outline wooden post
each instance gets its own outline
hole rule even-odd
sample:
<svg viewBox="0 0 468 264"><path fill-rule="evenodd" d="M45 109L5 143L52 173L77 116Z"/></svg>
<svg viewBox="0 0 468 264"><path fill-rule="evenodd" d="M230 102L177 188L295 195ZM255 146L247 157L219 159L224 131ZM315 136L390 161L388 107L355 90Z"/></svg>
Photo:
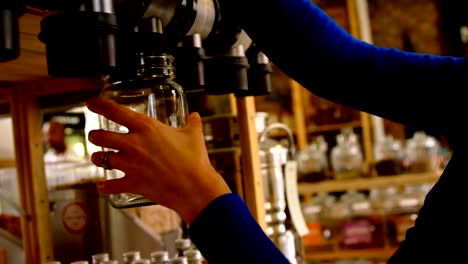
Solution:
<svg viewBox="0 0 468 264"><path fill-rule="evenodd" d="M369 166L373 163L372 132L371 117L368 113L362 112L360 114L362 129L363 144L364 154L367 164L367 170L371 168ZM347 0L347 7L349 19L350 29L350 33L355 37L359 39L365 38L365 41L370 42L369 32L363 32L362 26L360 22L360 18L358 10L359 6L358 5L357 0Z"/></svg>
<svg viewBox="0 0 468 264"><path fill-rule="evenodd" d="M236 103L238 115L238 126L240 138L241 152L241 158L243 177L244 200L254 217L263 229L266 230L265 197L264 199L263 185L260 167L260 162L258 141L255 123L255 113L256 113L254 97L250 96L245 97L240 97L236 98Z"/></svg>
<svg viewBox="0 0 468 264"><path fill-rule="evenodd" d="M52 230L50 220L48 193L46 182L43 158L44 158L41 128L42 128L41 117L38 99L30 91L28 85L23 83L23 88L19 85L11 87L11 112L13 124L17 173L19 191L21 194L21 205L25 213L22 223L23 246L25 255L25 263L44 263L53 259L53 255Z"/></svg>
<svg viewBox="0 0 468 264"><path fill-rule="evenodd" d="M297 150L301 151L305 149L307 145L307 133L305 112L304 99L303 92L304 94L304 88L298 83L290 78L291 91L292 95L292 104L295 127L296 140L296 144Z"/></svg>

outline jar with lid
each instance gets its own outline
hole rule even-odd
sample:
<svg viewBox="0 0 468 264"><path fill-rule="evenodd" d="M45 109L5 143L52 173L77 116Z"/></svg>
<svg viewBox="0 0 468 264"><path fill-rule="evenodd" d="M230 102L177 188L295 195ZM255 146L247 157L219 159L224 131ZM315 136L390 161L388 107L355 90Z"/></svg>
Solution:
<svg viewBox="0 0 468 264"><path fill-rule="evenodd" d="M193 248L192 241L188 238L177 238L174 242L176 253L177 256L184 256L184 251L188 250Z"/></svg>
<svg viewBox="0 0 468 264"><path fill-rule="evenodd" d="M141 255L140 251L127 251L122 254L123 262L125 264L130 264L137 260L139 260L141 259Z"/></svg>
<svg viewBox="0 0 468 264"><path fill-rule="evenodd" d="M404 158L405 156L403 147L402 142L396 139L391 135L386 135L376 143L374 148L375 162L375 169L378 176L387 176L400 174L404 172Z"/></svg>
<svg viewBox="0 0 468 264"><path fill-rule="evenodd" d="M358 137L350 126L346 128L342 129L340 133L336 137L337 145L332 148L331 153L331 163L333 174L336 179L347 179L358 178L363 175L363 155L360 142L358 141Z"/></svg>
<svg viewBox="0 0 468 264"><path fill-rule="evenodd" d="M109 253L105 252L103 253L93 254L91 260L92 260L92 264L101 264L103 262L110 260L110 258Z"/></svg>
<svg viewBox="0 0 468 264"><path fill-rule="evenodd" d="M329 218L328 212L337 200L335 196L325 192L320 192L312 198L311 202L303 203L302 208L303 213L307 226L309 230L309 234L303 236L304 246L306 251L314 252L321 251L330 251L335 249L335 235L333 232L333 225Z"/></svg>
<svg viewBox="0 0 468 264"><path fill-rule="evenodd" d="M132 37L136 38L134 63L129 68L105 77L105 85L99 97L125 106L134 111L144 114L160 121L165 124L175 127L185 127L188 111L185 94L182 86L175 82L175 70L173 64L173 56L166 51L167 47L162 32L162 25L160 20L155 18L143 19L141 25ZM126 193L110 194L110 203L117 208L132 207L155 204L150 200L138 194ZM128 133L128 128L107 119L103 116L99 116L100 129L123 133ZM104 175L106 179L123 178L124 174L121 170L111 169L105 170ZM149 27L153 31L145 31Z"/></svg>
<svg viewBox="0 0 468 264"><path fill-rule="evenodd" d="M328 159L327 157L328 145L323 136L316 136L312 141L307 147L307 148L299 152L297 156L298 176L298 182L317 182L325 180L328 178L329 170Z"/></svg>
<svg viewBox="0 0 468 264"><path fill-rule="evenodd" d="M382 233L383 239L385 246L390 245L389 234L389 229L391 225L391 217L398 205L399 200L398 195L399 197L398 189L394 186L386 186L384 187L375 187L370 189L369 198L373 208L373 217L376 222L381 222L383 227Z"/></svg>
<svg viewBox="0 0 468 264"><path fill-rule="evenodd" d="M388 238L391 245L397 247L405 238L407 230L413 226L414 226L419 210L423 203L425 198L426 190L422 185L406 184L403 189L403 192L397 196L397 204L395 208L389 216L388 227Z"/></svg>
<svg viewBox="0 0 468 264"><path fill-rule="evenodd" d="M431 172L435 171L437 167L439 152L439 144L437 140L433 137L427 134L423 131L418 131L414 133L413 137L407 140L406 145L406 160L408 168L408 171L414 173Z"/></svg>
<svg viewBox="0 0 468 264"><path fill-rule="evenodd" d="M377 216L376 218L370 201L366 195L355 190L349 190L341 196L340 199L349 206L351 214L349 220L346 221L343 226L343 236L339 244L340 249L357 249L372 248L376 247L380 248L384 246L383 224Z"/></svg>
<svg viewBox="0 0 468 264"><path fill-rule="evenodd" d="M171 259L170 259L169 263L172 264L188 264L187 257L183 256L177 256L179 257L175 257Z"/></svg>
<svg viewBox="0 0 468 264"><path fill-rule="evenodd" d="M338 250L340 244L344 239L344 228L345 223L351 219L351 210L347 201L346 201L340 197L340 198L330 205L330 207L323 213L324 221L330 230L330 242L333 246L334 250Z"/></svg>
<svg viewBox="0 0 468 264"><path fill-rule="evenodd" d="M203 262L203 257L200 251L197 249L192 248L184 251L183 254L187 259L188 264L202 264Z"/></svg>
<svg viewBox="0 0 468 264"><path fill-rule="evenodd" d="M151 264L168 264L169 262L169 252L165 250L160 250L152 252L151 251L150 256Z"/></svg>

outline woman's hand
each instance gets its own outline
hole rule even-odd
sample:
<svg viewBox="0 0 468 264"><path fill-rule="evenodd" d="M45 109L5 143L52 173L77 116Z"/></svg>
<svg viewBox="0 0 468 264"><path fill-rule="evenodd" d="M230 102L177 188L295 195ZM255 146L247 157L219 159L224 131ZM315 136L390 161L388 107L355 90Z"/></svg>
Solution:
<svg viewBox="0 0 468 264"><path fill-rule="evenodd" d="M108 180L98 183L98 191L108 194L127 192L140 194L157 203L177 211L186 223L190 224L207 205L216 198L231 191L223 179L211 165L205 145L202 129L202 123L198 113L192 113L188 118L186 128L175 128L164 124L159 121L114 103L98 98L88 100L87 105L89 110L128 128L128 133L119 133L103 130L96 130L90 131L88 137L90 142L101 147L115 149L116 153L109 155L108 165L125 173L123 178ZM101 166L101 158L105 152L96 152L91 155L91 160L96 166Z"/></svg>

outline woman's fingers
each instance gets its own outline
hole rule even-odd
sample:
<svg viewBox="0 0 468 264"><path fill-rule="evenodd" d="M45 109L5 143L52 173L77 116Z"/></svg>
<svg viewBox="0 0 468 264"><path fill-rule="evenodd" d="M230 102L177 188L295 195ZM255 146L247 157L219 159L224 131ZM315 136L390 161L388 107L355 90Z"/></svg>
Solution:
<svg viewBox="0 0 468 264"><path fill-rule="evenodd" d="M128 108L106 100L99 98L91 98L86 103L89 110L95 113L103 116L108 119L128 128L129 130L136 129L141 125L145 124L147 116L140 113L134 111Z"/></svg>
<svg viewBox="0 0 468 264"><path fill-rule="evenodd" d="M128 161L121 152L107 151L108 152L101 151L97 151L99 152L94 152L91 156L91 162L97 166L102 167L109 170L111 169L115 169L123 171L126 171L128 168Z"/></svg>
<svg viewBox="0 0 468 264"><path fill-rule="evenodd" d="M103 130L93 130L88 133L88 140L92 143L98 146L106 148L109 148L121 150L126 150L127 148L126 147L128 140L129 135L125 133L121 133Z"/></svg>

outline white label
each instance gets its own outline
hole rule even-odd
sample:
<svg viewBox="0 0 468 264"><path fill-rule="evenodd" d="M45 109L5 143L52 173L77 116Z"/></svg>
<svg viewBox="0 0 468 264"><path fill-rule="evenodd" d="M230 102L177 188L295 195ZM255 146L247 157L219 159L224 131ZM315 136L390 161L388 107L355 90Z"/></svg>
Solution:
<svg viewBox="0 0 468 264"><path fill-rule="evenodd" d="M299 235L301 236L308 235L309 231L302 213L299 200L299 196L297 188L297 161L287 161L285 167L285 187L287 204L288 206L291 219L294 226Z"/></svg>

